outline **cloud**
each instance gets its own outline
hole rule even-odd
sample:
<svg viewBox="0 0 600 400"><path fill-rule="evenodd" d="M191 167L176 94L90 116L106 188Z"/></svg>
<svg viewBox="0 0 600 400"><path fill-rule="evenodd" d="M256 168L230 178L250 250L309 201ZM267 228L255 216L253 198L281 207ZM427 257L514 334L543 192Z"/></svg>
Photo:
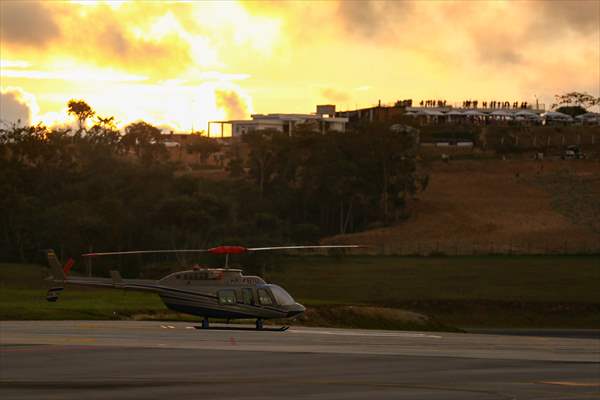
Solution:
<svg viewBox="0 0 600 400"><path fill-rule="evenodd" d="M75 96L89 99L125 122L137 118L173 123L176 127L204 126L204 119L247 116L254 103L261 112L301 112L326 99L338 103L366 104L380 98L387 102L402 98L445 98L451 101L485 95L530 100L534 93L540 98L571 90L597 92L600 69L599 31L600 27L600 2L594 1L366 1L288 2L126 2L117 7L107 2L25 2L19 17L39 21L30 32L6 19L6 1L0 1L2 7L2 84L19 86L37 96L46 113L64 106L65 99Z"/></svg>
<svg viewBox="0 0 600 400"><path fill-rule="evenodd" d="M60 37L61 33L58 25L50 11L45 6L42 2L28 1L2 1L0 4L0 36L4 42L14 45L23 45L29 47L44 47L54 40Z"/></svg>
<svg viewBox="0 0 600 400"><path fill-rule="evenodd" d="M66 52L86 61L90 60L100 66L116 66L129 71L160 77L171 77L176 76L190 66L192 62L190 44L173 31L168 31L158 36L149 34L151 23L159 16L153 16L152 6L147 12L147 21L132 21L126 23L128 14L124 11L113 9L107 6L93 8L83 17L73 19L64 23L69 33L75 37L80 36L86 40L66 40L62 49Z"/></svg>
<svg viewBox="0 0 600 400"><path fill-rule="evenodd" d="M239 73L225 73L217 71L206 71L198 74L198 79L202 80L219 81L229 82L232 81L239 81L248 79L250 76L249 74Z"/></svg>
<svg viewBox="0 0 600 400"><path fill-rule="evenodd" d="M407 1L386 1L364 0L345 0L339 2L337 6L337 15L348 33L370 39L378 36L391 35L389 27L394 24L401 24L404 19L412 13L415 3Z"/></svg>
<svg viewBox="0 0 600 400"><path fill-rule="evenodd" d="M7 124L19 123L23 125L30 125L32 121L33 115L37 112L38 108L34 97L18 88L14 88L0 89L0 119L2 123Z"/></svg>
<svg viewBox="0 0 600 400"><path fill-rule="evenodd" d="M350 98L350 96L345 92L331 88L323 88L320 93L323 97L327 99L335 102L342 103L347 102Z"/></svg>
<svg viewBox="0 0 600 400"><path fill-rule="evenodd" d="M545 27L545 31L549 33L563 34L565 30L572 31L587 35L598 30L600 22L600 2L596 0L558 0L554 1L537 1L532 5L540 14L538 27Z"/></svg>
<svg viewBox="0 0 600 400"><path fill-rule="evenodd" d="M0 59L0 72L4 69L11 68L27 68L31 66L31 63L28 62L23 60L12 60Z"/></svg>
<svg viewBox="0 0 600 400"><path fill-rule="evenodd" d="M227 119L242 119L248 117L248 104L242 97L240 94L233 90L221 89L217 89L215 92L215 97L217 108L225 111Z"/></svg>
<svg viewBox="0 0 600 400"><path fill-rule="evenodd" d="M519 64L524 62L523 49L518 43L521 42L517 37L513 37L502 33L496 34L483 37L472 35L473 43L477 52L479 62L502 66Z"/></svg>
<svg viewBox="0 0 600 400"><path fill-rule="evenodd" d="M48 71L25 68L21 69L11 69L8 68L0 70L0 76L12 78L21 78L45 80L53 80L76 81L88 82L97 81L126 82L145 81L147 77L111 71L107 71L98 69L91 69L79 68L75 71Z"/></svg>
<svg viewBox="0 0 600 400"><path fill-rule="evenodd" d="M165 26L159 26L160 18L168 12L162 3L127 3L118 8L112 7L108 4L90 5L56 2L5 1L0 3L2 7L2 48L4 53L29 55L29 59L35 58L39 64L49 65L59 60L68 60L105 67L115 68L157 77L171 77L185 71L192 63L190 38L185 38L180 35L176 18ZM184 10L183 5L177 5L177 10Z"/></svg>

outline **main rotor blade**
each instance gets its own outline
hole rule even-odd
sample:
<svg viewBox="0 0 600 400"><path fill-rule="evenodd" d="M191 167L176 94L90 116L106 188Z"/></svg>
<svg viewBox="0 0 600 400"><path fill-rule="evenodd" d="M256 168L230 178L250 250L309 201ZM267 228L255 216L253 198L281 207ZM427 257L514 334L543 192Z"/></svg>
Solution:
<svg viewBox="0 0 600 400"><path fill-rule="evenodd" d="M369 246L361 245L315 245L313 246L309 245L307 246L284 246L266 247L248 248L247 251L258 251L281 250L305 249L319 249L342 248L365 248Z"/></svg>
<svg viewBox="0 0 600 400"><path fill-rule="evenodd" d="M156 254L165 253L202 253L225 254L239 254L251 251L291 250L325 249L340 248L365 248L369 246L361 245L309 245L307 246L284 246L266 247L246 248L242 246L219 246L209 249L186 249L164 250L149 250L133 251L111 252L101 252L81 254L82 257L90 257L116 255Z"/></svg>
<svg viewBox="0 0 600 400"><path fill-rule="evenodd" d="M85 257L106 256L111 255L127 255L142 254L165 253L204 253L210 251L206 249L180 249L178 250L153 250L133 251L111 252L105 252L89 253L83 254L80 256Z"/></svg>

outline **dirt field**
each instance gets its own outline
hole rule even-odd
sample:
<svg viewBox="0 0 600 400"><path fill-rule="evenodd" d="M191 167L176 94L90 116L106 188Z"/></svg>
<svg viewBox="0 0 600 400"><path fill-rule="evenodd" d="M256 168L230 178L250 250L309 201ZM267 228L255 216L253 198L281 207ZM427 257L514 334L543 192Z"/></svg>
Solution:
<svg viewBox="0 0 600 400"><path fill-rule="evenodd" d="M501 253L587 253L600 251L600 163L596 160L547 160L542 162L530 160L496 160L456 160L447 164L437 161L432 164L430 182L428 189L411 203L411 217L398 225L355 234L330 238L327 243L349 242L377 245L385 254L423 254L442 253L446 254Z"/></svg>

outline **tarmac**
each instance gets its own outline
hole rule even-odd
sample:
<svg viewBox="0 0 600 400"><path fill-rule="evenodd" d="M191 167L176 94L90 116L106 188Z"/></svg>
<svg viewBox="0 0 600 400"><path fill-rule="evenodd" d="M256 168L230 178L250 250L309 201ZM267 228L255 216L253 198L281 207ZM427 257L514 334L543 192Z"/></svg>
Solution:
<svg viewBox="0 0 600 400"><path fill-rule="evenodd" d="M331 329L327 328L292 328L284 332L269 332L230 330L199 330L187 322L93 321L1 321L0 326L0 398L5 399L153 399L157 398L226 399L550 399L600 399L600 339L483 334Z"/></svg>

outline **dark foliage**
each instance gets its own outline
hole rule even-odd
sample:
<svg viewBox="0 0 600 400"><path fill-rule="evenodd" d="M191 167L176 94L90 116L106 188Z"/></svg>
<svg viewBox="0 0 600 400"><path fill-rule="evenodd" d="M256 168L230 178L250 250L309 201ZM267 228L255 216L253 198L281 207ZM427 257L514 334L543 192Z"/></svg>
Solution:
<svg viewBox="0 0 600 400"><path fill-rule="evenodd" d="M310 132L298 132L292 137L279 132L257 132L246 135L241 143L230 146L232 155L228 167L230 178L219 181L205 179L192 174L186 174L170 161L159 130L144 122L130 124L120 135L112 118L99 118L92 128L76 132L51 130L42 126L16 127L0 130L0 251L2 261L30 261L36 259L40 249L53 248L66 257L88 251L163 248L201 248L221 243L260 245L284 243L316 243L322 236L361 230L374 223L392 223L405 215L407 201L418 189L425 187L415 169L415 139L409 134L396 132L383 125L367 125L352 133L332 133L324 135ZM203 142L195 151L208 155L218 149L212 144Z"/></svg>

